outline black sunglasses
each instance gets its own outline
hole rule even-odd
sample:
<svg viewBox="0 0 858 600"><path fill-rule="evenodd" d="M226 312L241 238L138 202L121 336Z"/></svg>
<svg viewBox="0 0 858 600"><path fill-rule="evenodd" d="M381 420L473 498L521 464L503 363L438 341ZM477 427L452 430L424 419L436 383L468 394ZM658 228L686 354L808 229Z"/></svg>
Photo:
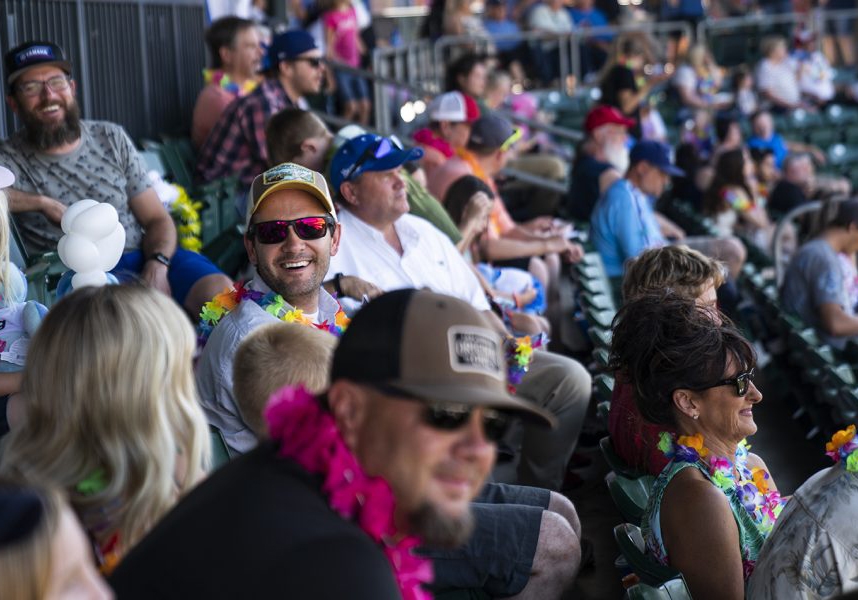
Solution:
<svg viewBox="0 0 858 600"><path fill-rule="evenodd" d="M355 174L362 165L372 158L379 159L389 154L397 148L390 139L382 137L371 145L367 147L364 151L353 164L343 177L343 181L350 181L351 177Z"/></svg>
<svg viewBox="0 0 858 600"><path fill-rule="evenodd" d="M314 57L298 57L291 60L294 61L300 61L305 62L311 67L317 69L323 65L324 61L322 58Z"/></svg>
<svg viewBox="0 0 858 600"><path fill-rule="evenodd" d="M469 421L473 412L478 406L469 404L450 402L441 402L422 399L388 384L378 383L370 385L383 394L395 396L400 399L419 402L425 406L420 419L424 424L439 431L455 431L465 426ZM487 440L497 443L505 436L512 422L514 416L510 413L483 406L483 417L482 421L484 434Z"/></svg>
<svg viewBox="0 0 858 600"><path fill-rule="evenodd" d="M693 391L700 391L726 385L731 385L735 386L736 394L741 397L745 396L749 390L750 384L754 379L755 375L755 368L751 368L750 370L740 373L735 377L721 380L711 385L696 389Z"/></svg>
<svg viewBox="0 0 858 600"><path fill-rule="evenodd" d="M273 244L282 243L288 237L288 231L291 226L296 236L304 241L322 239L330 228L332 232L336 223L331 215L320 216L307 217L291 220L278 220L256 223L249 226L247 230L247 236L251 239L256 239L263 244Z"/></svg>
<svg viewBox="0 0 858 600"><path fill-rule="evenodd" d="M421 418L425 424L435 429L443 431L455 431L465 426L469 421L473 412L478 406L466 404L442 402L429 402L420 400L426 404ZM511 423L511 415L488 407L483 407L482 416L483 431L487 440L496 443L505 436Z"/></svg>

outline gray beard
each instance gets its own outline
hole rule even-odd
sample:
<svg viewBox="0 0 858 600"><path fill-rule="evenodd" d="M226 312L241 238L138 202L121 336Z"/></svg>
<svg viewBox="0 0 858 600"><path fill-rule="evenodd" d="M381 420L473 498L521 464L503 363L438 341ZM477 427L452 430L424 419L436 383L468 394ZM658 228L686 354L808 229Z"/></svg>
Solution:
<svg viewBox="0 0 858 600"><path fill-rule="evenodd" d="M78 140L81 134L80 119L80 111L76 102L72 102L65 108L66 114L62 123L56 126L48 126L33 115L23 112L19 115L25 127L25 136L27 141L31 146L40 151L46 151Z"/></svg>
<svg viewBox="0 0 858 600"><path fill-rule="evenodd" d="M410 533L420 537L424 545L437 548L454 548L465 544L470 538L475 526L473 515L470 510L460 517L451 517L440 513L435 506L425 503L409 515Z"/></svg>

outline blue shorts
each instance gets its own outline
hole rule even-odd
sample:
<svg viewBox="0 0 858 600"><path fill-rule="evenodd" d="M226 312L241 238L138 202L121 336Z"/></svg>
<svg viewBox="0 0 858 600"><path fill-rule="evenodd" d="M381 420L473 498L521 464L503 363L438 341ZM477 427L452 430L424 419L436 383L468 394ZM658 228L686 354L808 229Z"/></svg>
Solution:
<svg viewBox="0 0 858 600"><path fill-rule="evenodd" d="M336 70L335 75L338 96L341 102L357 101L369 98L369 90L366 81L362 77L339 70Z"/></svg>
<svg viewBox="0 0 858 600"><path fill-rule="evenodd" d="M221 274L220 270L206 257L201 254L178 248L172 258L168 273L168 280L171 290L173 299L182 306L187 295L192 286L201 278L213 274ZM133 250L123 254L119 262L112 272L120 282L127 282L137 279L143 268L145 261L141 250Z"/></svg>
<svg viewBox="0 0 858 600"><path fill-rule="evenodd" d="M450 550L444 550L422 547L420 553L432 559L436 573L432 590L439 592L456 589L478 589L493 597L504 597L517 594L524 588L530 577L544 510L549 506L550 490L534 487L488 483L471 504L476 527L471 538L464 546Z"/></svg>

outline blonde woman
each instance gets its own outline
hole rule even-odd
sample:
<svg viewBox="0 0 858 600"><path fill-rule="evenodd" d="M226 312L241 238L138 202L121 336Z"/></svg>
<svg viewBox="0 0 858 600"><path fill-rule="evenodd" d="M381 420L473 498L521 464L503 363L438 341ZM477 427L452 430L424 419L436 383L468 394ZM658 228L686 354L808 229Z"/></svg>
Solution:
<svg viewBox="0 0 858 600"><path fill-rule="evenodd" d="M194 332L181 309L165 295L143 286L111 286L79 289L61 300L47 315L31 344L23 378L22 393L14 407L20 422L13 422L0 462L1 472L16 472L64 489L96 548L103 571L107 572L174 504L202 478L209 461L210 449L207 425L196 396L191 359L195 344Z"/></svg>
<svg viewBox="0 0 858 600"><path fill-rule="evenodd" d="M74 514L57 490L4 479L0 481L0 577L4 600L61 600L73 598L77 600L108 600L114 597L95 569L84 533Z"/></svg>

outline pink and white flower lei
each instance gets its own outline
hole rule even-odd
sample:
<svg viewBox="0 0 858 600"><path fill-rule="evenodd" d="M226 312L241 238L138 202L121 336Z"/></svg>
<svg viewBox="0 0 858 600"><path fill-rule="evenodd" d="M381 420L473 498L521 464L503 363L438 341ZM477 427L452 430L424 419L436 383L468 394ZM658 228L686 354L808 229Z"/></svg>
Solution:
<svg viewBox="0 0 858 600"><path fill-rule="evenodd" d="M322 488L332 509L346 519L355 521L376 543L380 544L391 566L403 600L430 600L432 596L420 586L433 580L432 562L414 553L421 540L414 536L406 536L399 532L394 521L394 497L389 485L381 478L366 475L354 456L345 444L335 424L333 417L319 406L318 401L302 387L284 387L270 400L265 412L271 438L280 444L279 455L295 461L309 472L320 474L324 477Z"/></svg>

